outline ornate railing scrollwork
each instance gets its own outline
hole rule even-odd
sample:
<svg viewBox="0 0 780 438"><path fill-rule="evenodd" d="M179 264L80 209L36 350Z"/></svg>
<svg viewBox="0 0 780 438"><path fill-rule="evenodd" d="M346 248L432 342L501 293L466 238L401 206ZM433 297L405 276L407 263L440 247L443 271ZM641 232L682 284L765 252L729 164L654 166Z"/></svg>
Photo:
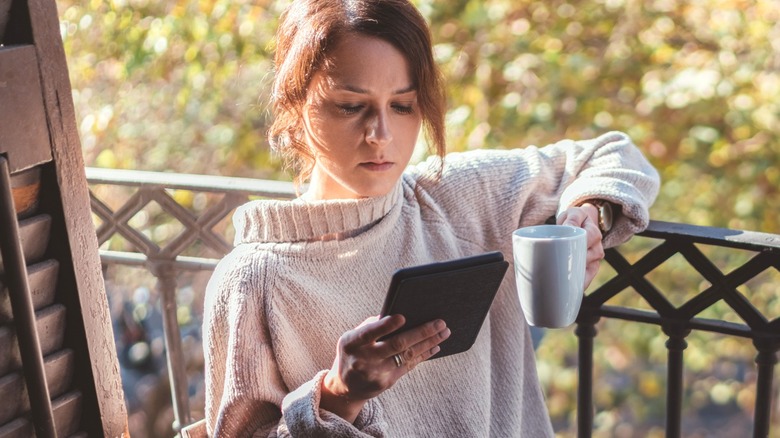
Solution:
<svg viewBox="0 0 780 438"><path fill-rule="evenodd" d="M177 277L180 270L212 270L220 257L230 251L232 245L226 241L224 234L215 231L214 227L230 216L235 209L252 197L289 198L295 196L292 184L273 181L264 181L247 179L88 168L87 175L90 185L91 209L101 223L97 227L98 242L102 246L117 234L132 247L121 251L101 249L101 258L104 264L145 266L157 279L157 288L163 320L165 345L175 421L173 428L177 431L192 422L176 304ZM183 229L167 243L157 242L130 224L133 218L152 203L156 203L164 213L181 224ZM206 193L212 198L207 207L196 213L180 204L169 192L177 190ZM123 186L134 192L118 207L110 208L109 203L117 199L102 199L94 188L101 186ZM211 253L210 257L184 255L197 240L202 243L199 253Z"/></svg>

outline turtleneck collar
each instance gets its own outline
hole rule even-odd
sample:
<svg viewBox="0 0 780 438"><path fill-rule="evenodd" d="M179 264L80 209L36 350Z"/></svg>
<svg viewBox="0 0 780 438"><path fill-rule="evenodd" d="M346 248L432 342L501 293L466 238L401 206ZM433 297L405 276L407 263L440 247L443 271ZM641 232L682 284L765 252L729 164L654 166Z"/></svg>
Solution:
<svg viewBox="0 0 780 438"><path fill-rule="evenodd" d="M311 241L337 239L342 236L352 236L369 227L383 217L396 205L400 205L400 198L403 196L400 179L394 189L386 195L377 197L340 200L308 200L303 197L292 200L261 200L249 202L238 208L233 218L236 231L235 245L243 243L274 243Z"/></svg>

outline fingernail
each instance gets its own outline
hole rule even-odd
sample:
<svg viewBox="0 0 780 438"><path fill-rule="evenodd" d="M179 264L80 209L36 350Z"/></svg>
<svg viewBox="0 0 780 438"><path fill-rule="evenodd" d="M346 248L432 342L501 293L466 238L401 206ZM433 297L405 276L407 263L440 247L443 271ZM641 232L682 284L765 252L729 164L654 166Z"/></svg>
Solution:
<svg viewBox="0 0 780 438"><path fill-rule="evenodd" d="M446 329L442 334L442 336L445 340L446 339L451 335L451 331L450 329Z"/></svg>
<svg viewBox="0 0 780 438"><path fill-rule="evenodd" d="M446 325L445 321L441 320L437 320L435 324L435 328L440 331L444 329L446 326Z"/></svg>
<svg viewBox="0 0 780 438"><path fill-rule="evenodd" d="M431 349L431 354L434 355L440 351L442 349L438 346L436 346Z"/></svg>

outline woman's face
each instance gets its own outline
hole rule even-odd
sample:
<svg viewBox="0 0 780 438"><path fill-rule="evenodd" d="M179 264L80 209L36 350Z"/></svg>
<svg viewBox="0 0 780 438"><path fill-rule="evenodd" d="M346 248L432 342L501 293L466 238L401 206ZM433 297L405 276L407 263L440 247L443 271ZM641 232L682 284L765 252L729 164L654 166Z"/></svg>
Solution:
<svg viewBox="0 0 780 438"><path fill-rule="evenodd" d="M308 195L314 199L345 199L378 196L390 193L410 159L420 130L422 120L417 102L417 96L405 56L385 40L358 34L350 34L343 37L331 51L328 58L328 67L314 75L310 84L304 109L305 139L315 158Z"/></svg>

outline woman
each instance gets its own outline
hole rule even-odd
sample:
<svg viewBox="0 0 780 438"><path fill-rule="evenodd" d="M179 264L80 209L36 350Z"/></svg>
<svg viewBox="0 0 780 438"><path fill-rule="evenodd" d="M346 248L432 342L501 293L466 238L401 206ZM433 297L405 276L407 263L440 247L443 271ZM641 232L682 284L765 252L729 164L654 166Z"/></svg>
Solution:
<svg viewBox="0 0 780 438"><path fill-rule="evenodd" d="M383 341L377 340L403 325L403 316L376 317L393 272L400 268L499 250L511 261L511 232L519 227L541 223L557 212L558 222L583 227L589 236L587 283L591 281L603 256L602 231L605 245L620 244L648 224L648 209L658 190L658 175L624 134L612 133L584 142L565 141L542 148L449 154L444 161L444 101L441 82L433 60L429 30L419 12L405 0L295 0L282 17L278 30L273 105L276 117L269 136L273 145L287 157L299 173L298 182L309 180L308 190L294 201L254 201L239 208L234 218L237 231L235 249L219 264L208 287L204 325L207 394L206 421L210 436L463 436L553 436L552 428L536 373L531 339L514 288L514 273L510 267L475 345L467 352L426 362L450 334L443 321L434 321ZM407 168L422 127L437 155L423 163ZM612 229L599 230L598 206L607 201L621 208Z"/></svg>

